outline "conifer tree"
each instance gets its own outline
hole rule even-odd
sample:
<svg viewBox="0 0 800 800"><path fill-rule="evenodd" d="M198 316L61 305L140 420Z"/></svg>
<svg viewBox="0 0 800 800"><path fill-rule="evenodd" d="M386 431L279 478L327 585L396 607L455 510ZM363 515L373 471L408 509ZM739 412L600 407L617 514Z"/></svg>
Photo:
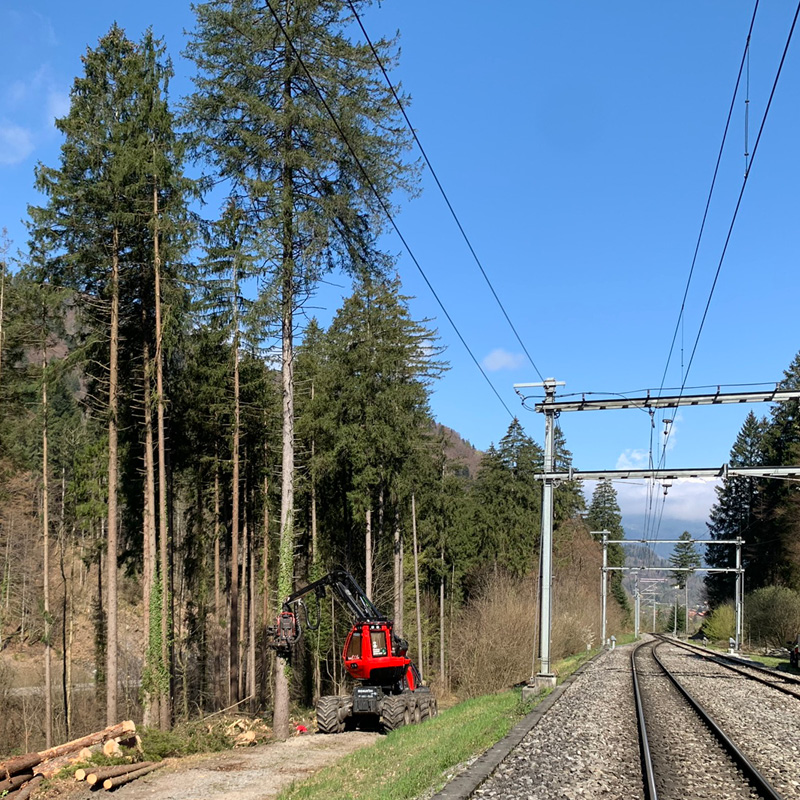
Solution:
<svg viewBox="0 0 800 800"><path fill-rule="evenodd" d="M794 589L800 589L800 555L796 544L800 527L800 506L794 486L791 482L776 480L766 480L761 483L762 518L759 526L758 537L766 546L758 548L757 561L749 571L749 585L751 589L774 584L784 585ZM800 402L796 398L776 404L772 409L764 435L764 463L771 465L800 465ZM797 391L800 387L800 352L784 372L784 377L778 388L785 391Z"/></svg>
<svg viewBox="0 0 800 800"><path fill-rule="evenodd" d="M541 483L534 477L543 467L543 450L524 430L516 417L509 426L498 447L491 446L482 460L473 493L476 532L479 538L479 551L484 559L493 559L496 565L517 575L524 575L534 567L541 526Z"/></svg>
<svg viewBox="0 0 800 800"><path fill-rule="evenodd" d="M125 61L134 54L134 45L116 24L83 59L85 74L74 81L69 114L55 123L66 139L61 149L61 168L39 166L36 171L37 186L50 200L46 207L29 209L32 220L32 251L48 261L48 270L54 279L100 299L108 343L107 400L108 432L108 486L106 607L107 617L106 679L107 683L106 719L110 726L117 718L117 586L119 454L118 450L120 311L121 262L133 245L128 226L133 210L125 189L131 164L124 161L125 122L132 111L132 91Z"/></svg>
<svg viewBox="0 0 800 800"><path fill-rule="evenodd" d="M608 567L621 567L625 565L625 552L622 546L613 542L625 539L621 512L617 499L617 492L610 481L605 480L598 483L594 490L587 514L586 521L591 531L595 532L608 530ZM630 612L630 605L623 584L622 571L611 571L609 584L612 594L617 602L626 612Z"/></svg>
<svg viewBox="0 0 800 800"><path fill-rule="evenodd" d="M253 220L264 257L262 292L276 298L279 311L283 397L280 536L278 596L288 595L293 585L294 519L294 389L293 360L295 312L322 274L332 268L373 267L381 261L373 243L383 221L372 187L384 198L409 185L410 174L400 159L409 138L395 122L397 110L389 93L378 80L378 68L368 48L351 42L346 32L351 13L343 0L296 0L276 6L244 0L232 3L215 0L195 6L197 25L188 46L188 55L197 63L196 91L188 100L188 117L194 128L195 150L231 188ZM281 657L276 671L274 729L279 740L288 737L288 666ZM376 45L391 65L391 42ZM370 175L367 181L354 159L353 152ZM323 106L316 87L326 99Z"/></svg>
<svg viewBox="0 0 800 800"><path fill-rule="evenodd" d="M732 540L741 537L749 543L743 551L743 564L748 585L755 587L761 584L763 574L759 562L767 557L762 548L752 545L758 540L763 521L762 504L763 482L756 478L747 476L727 476L716 489L717 500L710 512L709 532L712 539ZM749 412L730 452L729 463L731 467L759 466L766 463L764 454L766 421L757 419L754 413ZM712 608L729 601L734 595L733 575L729 573L710 573L704 578L708 600ZM706 551L706 559L709 566L719 568L731 568L735 566L735 548L730 545L708 545Z"/></svg>
<svg viewBox="0 0 800 800"><path fill-rule="evenodd" d="M64 136L58 168L39 165L36 171L36 186L47 196L47 205L30 208L31 251L51 280L74 290L83 330L96 334L94 351L86 362L87 371L94 380L94 396L101 396L108 424L107 547L106 609L107 613L107 722L117 719L116 579L121 515L119 485L120 463L120 429L125 438L128 419L138 413L130 395L149 392L149 379L134 381L131 369L121 369L119 364L147 360L148 338L153 342L158 410L160 577L165 584L167 531L163 369L164 333L161 306L165 293L167 265L176 264L185 228L185 183L181 176L181 158L165 97L170 67L163 62L163 46L148 32L139 46L130 40L116 23L83 58L84 74L74 80L69 113L55 123ZM162 667L167 661L166 607L161 616ZM161 723L169 725L169 698L163 698ZM179 319L179 302L171 302L172 319ZM123 488L130 493L136 481L124 481ZM150 319L156 330L148 334ZM167 589L161 593L167 604Z"/></svg>

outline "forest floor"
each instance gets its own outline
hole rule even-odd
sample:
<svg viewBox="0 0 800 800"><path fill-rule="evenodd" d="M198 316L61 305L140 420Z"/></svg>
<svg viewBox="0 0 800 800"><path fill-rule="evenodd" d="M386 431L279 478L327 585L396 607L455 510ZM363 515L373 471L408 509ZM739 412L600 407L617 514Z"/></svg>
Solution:
<svg viewBox="0 0 800 800"><path fill-rule="evenodd" d="M291 737L288 741L221 753L198 755L180 759L168 759L166 767L116 790L113 795L124 800L270 800L293 783L301 781L344 756L362 748L374 745L381 735L377 733L355 731L332 736L309 734ZM46 791L35 796L49 800L81 800L98 797L85 783L58 783Z"/></svg>

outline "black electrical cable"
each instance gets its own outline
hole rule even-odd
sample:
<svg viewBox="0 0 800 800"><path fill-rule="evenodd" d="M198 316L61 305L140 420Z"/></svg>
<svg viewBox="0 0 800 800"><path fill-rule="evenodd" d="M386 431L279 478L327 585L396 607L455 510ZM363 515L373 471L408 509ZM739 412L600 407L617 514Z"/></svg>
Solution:
<svg viewBox="0 0 800 800"><path fill-rule="evenodd" d="M688 364L686 370L687 377L693 361L717 283L736 221L747 182L759 145L788 51L800 12L800 3L798 3L776 75L753 148L748 168L744 176L738 198L712 285Z"/></svg>
<svg viewBox="0 0 800 800"><path fill-rule="evenodd" d="M332 120L355 162L359 168L380 206L436 301L464 347L489 386L512 419L517 418L511 411L494 385L488 377L473 353L439 297L399 228L388 206L377 190L374 184L343 130L339 122L294 44L280 19L269 0L265 0L266 5L296 58L309 80L326 111Z"/></svg>
<svg viewBox="0 0 800 800"><path fill-rule="evenodd" d="M680 394L683 394L686 381L694 359L713 296L721 271L737 218L749 176L765 126L778 83L800 12L800 3L798 3L787 39L766 106L752 152L748 169L744 176L740 190L713 281L690 356ZM665 438L660 464L664 460L669 437L669 433Z"/></svg>
<svg viewBox="0 0 800 800"><path fill-rule="evenodd" d="M687 366L684 375L680 394L682 395L699 344L699 340L702 333L732 235L748 180L777 88L778 83L800 14L800 3L798 3L776 73L746 171L743 180L712 284ZM664 463L666 456L666 451L672 428L670 428L665 438L659 463L659 467ZM751 20L751 26L747 41L745 52L737 81L737 88L748 51L753 22ZM758 5L757 1L753 16L753 21Z"/></svg>
<svg viewBox="0 0 800 800"><path fill-rule="evenodd" d="M685 311L685 307L705 227L727 137L744 68L749 51L751 37L760 0L756 0L736 81L729 109L708 195L695 248L675 329L661 381L661 388L664 384L677 337Z"/></svg>
<svg viewBox="0 0 800 800"><path fill-rule="evenodd" d="M397 105L401 112L409 129L454 220L472 256L492 294L516 338L541 381L545 381L543 376L527 349L501 301L482 264L459 218L456 213L444 188L414 128L376 49L373 44L352 1L348 0L348 4L384 77Z"/></svg>

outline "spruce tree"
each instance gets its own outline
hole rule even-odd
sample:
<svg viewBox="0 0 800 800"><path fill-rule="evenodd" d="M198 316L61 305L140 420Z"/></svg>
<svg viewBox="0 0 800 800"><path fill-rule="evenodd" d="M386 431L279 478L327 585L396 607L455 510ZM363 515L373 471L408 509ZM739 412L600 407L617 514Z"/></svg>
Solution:
<svg viewBox="0 0 800 800"><path fill-rule="evenodd" d="M373 243L384 221L372 187L384 198L408 186L412 175L400 158L409 138L396 122L398 111L389 92L380 81L378 68L369 49L348 39L349 5L341 0L294 0L277 8L250 0L215 0L195 6L197 24L186 51L197 65L196 92L188 99L187 116L194 129L195 150L229 186L253 220L264 257L262 293L277 298L280 322L283 410L278 594L285 597L293 586L294 520L294 390L293 357L296 311L322 274L333 268L373 268L382 260ZM276 671L274 732L280 740L288 736L288 665L281 657ZM377 43L386 63L392 64L391 42ZM353 152L370 175L367 181L355 160ZM317 86L326 100L321 103Z"/></svg>
<svg viewBox="0 0 800 800"><path fill-rule="evenodd" d="M761 504L761 519L758 532L760 541L769 546L760 548L749 582L751 589L773 584L784 585L794 589L800 589L800 560L796 544L800 526L800 506L794 486L791 482L776 480L762 481ZM764 463L775 466L800 464L800 401L792 399L777 404L772 408L764 436ZM787 391L800 389L800 352L784 372L784 377L777 388Z"/></svg>
<svg viewBox="0 0 800 800"><path fill-rule="evenodd" d="M173 288L179 281L180 257L185 248L186 226L185 195L188 187L181 173L181 154L165 97L170 68L163 55L163 45L148 32L138 46L115 24L83 58L84 74L74 80L68 114L55 122L64 137L58 168L38 165L35 184L47 197L46 205L30 208L31 254L51 281L74 289L83 332L92 334L93 350L86 355L85 368L108 425L107 514L107 719L110 724L117 719L116 580L121 520L142 503L132 496L142 491L138 467L130 463L142 451L137 429L142 406L149 409L150 376L130 367L154 357L158 427L159 477L158 498L162 583L167 576L167 501L164 356L166 326L162 318L164 302L168 302L172 321L180 319L181 293ZM160 620L161 667L169 661L166 604ZM163 727L170 723L167 696L161 706ZM155 509L155 497L147 497L146 504ZM161 592L167 603L167 587Z"/></svg>
<svg viewBox="0 0 800 800"><path fill-rule="evenodd" d="M763 517L762 513L764 482L756 478L747 476L728 476L716 490L717 499L710 512L709 532L712 539L731 540L741 536L747 544L743 551L743 564L748 585L754 588L762 584L764 573L761 566L767 555L764 549L756 546L761 534ZM751 411L746 418L731 450L729 461L731 467L759 466L766 463L764 454L766 421L757 418ZM730 573L710 573L704 578L708 600L712 608L729 601L734 595L734 576ZM731 568L735 566L736 551L733 545L708 545L705 556L708 566L719 568Z"/></svg>
<svg viewBox="0 0 800 800"><path fill-rule="evenodd" d="M541 526L541 482L535 478L543 465L543 450L524 430L516 417L510 424L498 447L491 446L482 460L472 495L476 532L479 538L480 561L488 562L519 576L526 574L534 567Z"/></svg>
<svg viewBox="0 0 800 800"><path fill-rule="evenodd" d="M107 616L106 669L107 691L106 718L109 725L117 720L117 587L118 529L120 288L124 256L137 245L129 226L134 210L125 188L133 165L125 156L126 122L133 110L133 91L126 61L134 55L134 45L115 24L94 50L88 50L83 58L84 75L75 80L70 96L71 104L67 116L56 121L56 126L65 137L59 168L36 167L36 185L48 197L48 206L30 208L33 254L46 265L52 278L86 294L96 296L101 304L99 309L108 342L107 373L108 460L107 495L108 499L106 605Z"/></svg>
<svg viewBox="0 0 800 800"><path fill-rule="evenodd" d="M617 499L617 493L610 480L599 481L594 490L586 519L587 524L592 532L608 531L608 567L621 567L625 565L625 552L623 546L614 543L625 538L621 512ZM630 612L630 605L623 584L622 572L618 570L613 570L610 575L609 583L612 594L617 602L626 612Z"/></svg>

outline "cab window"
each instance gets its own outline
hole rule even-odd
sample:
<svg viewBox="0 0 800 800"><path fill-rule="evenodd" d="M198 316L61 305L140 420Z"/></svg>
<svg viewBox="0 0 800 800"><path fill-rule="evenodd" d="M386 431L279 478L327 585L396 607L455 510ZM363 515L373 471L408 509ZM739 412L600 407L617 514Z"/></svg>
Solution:
<svg viewBox="0 0 800 800"><path fill-rule="evenodd" d="M387 651L386 636L384 631L376 631L370 633L372 654L375 657L387 656Z"/></svg>
<svg viewBox="0 0 800 800"><path fill-rule="evenodd" d="M357 658L361 658L362 654L362 649L361 645L362 641L360 632L354 632L351 637L347 647L346 659Z"/></svg>

